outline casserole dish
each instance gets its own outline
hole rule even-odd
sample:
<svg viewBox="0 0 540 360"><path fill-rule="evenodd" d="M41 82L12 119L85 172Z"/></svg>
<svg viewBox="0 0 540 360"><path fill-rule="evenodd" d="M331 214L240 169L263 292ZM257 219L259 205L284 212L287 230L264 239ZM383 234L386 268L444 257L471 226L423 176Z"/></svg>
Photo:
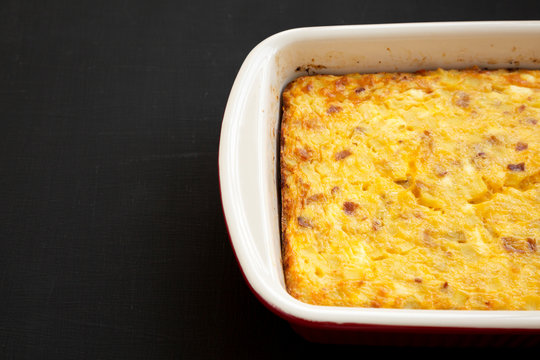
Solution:
<svg viewBox="0 0 540 360"><path fill-rule="evenodd" d="M424 69L481 67L490 68L540 68L540 21L499 22L466 22L336 26L293 29L271 36L252 50L241 67L232 88L225 111L222 125L219 152L219 172L223 208L232 246L246 281L256 296L272 311L287 320L295 330L309 340L321 342L421 345L472 344L463 339L464 335L480 335L484 344L493 344L493 338L504 336L506 343L534 343L540 333L540 311L481 311L394 309L317 306L300 302L288 294L285 288L281 259L279 185L279 131L281 103L280 95L285 85L298 76L315 73L334 74L402 71L406 72Z"/></svg>

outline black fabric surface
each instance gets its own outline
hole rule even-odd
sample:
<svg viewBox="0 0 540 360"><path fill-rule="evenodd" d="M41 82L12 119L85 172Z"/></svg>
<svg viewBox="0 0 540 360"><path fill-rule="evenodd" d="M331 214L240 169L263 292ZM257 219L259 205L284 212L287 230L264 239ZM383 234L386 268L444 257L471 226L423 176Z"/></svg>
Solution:
<svg viewBox="0 0 540 360"><path fill-rule="evenodd" d="M275 1L269 2L231 1L4 1L0 3L0 359L129 359L278 358L328 352L337 355L346 350L365 355L363 348L311 344L298 336L286 322L263 307L247 288L230 247L219 196L217 160L221 120L232 83L246 55L255 45L276 32L297 27L321 25L466 20L523 20L540 18L540 2L492 1Z"/></svg>

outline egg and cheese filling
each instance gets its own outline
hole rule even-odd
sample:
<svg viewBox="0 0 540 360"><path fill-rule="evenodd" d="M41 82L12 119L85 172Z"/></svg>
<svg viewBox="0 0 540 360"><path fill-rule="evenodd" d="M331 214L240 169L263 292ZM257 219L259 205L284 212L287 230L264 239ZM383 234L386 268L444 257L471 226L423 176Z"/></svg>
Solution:
<svg viewBox="0 0 540 360"><path fill-rule="evenodd" d="M281 135L282 240L284 273L288 292L301 301L317 305L433 309L540 310L540 116L540 70L475 70L438 70L413 73L390 73L304 76L295 80L284 90Z"/></svg>

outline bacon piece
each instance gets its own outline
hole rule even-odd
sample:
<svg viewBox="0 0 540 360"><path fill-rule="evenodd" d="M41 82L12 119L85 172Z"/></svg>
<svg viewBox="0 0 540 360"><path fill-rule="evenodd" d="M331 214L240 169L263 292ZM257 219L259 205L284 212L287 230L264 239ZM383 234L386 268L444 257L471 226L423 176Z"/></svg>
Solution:
<svg viewBox="0 0 540 360"><path fill-rule="evenodd" d="M487 140L490 144L495 145L500 145L502 144L501 140L494 135L490 135Z"/></svg>
<svg viewBox="0 0 540 360"><path fill-rule="evenodd" d="M301 160L306 161L310 159L311 158L311 154L310 151L309 151L304 148L297 148L295 151L296 154Z"/></svg>
<svg viewBox="0 0 540 360"><path fill-rule="evenodd" d="M336 161L338 161L344 159L349 156L352 155L352 152L348 150L343 150L337 153L336 153L334 157Z"/></svg>
<svg viewBox="0 0 540 360"><path fill-rule="evenodd" d="M310 228L314 227L313 226L309 220L304 217L301 216L297 218L298 222L299 225L303 227Z"/></svg>
<svg viewBox="0 0 540 360"><path fill-rule="evenodd" d="M511 236L509 237L502 237L501 239L503 248L510 253L520 253L520 254L528 252L536 252L537 248L536 239L531 238L523 239L516 238Z"/></svg>
<svg viewBox="0 0 540 360"><path fill-rule="evenodd" d="M333 114L341 111L343 109L339 106L331 105L327 110L327 114Z"/></svg>
<svg viewBox="0 0 540 360"><path fill-rule="evenodd" d="M525 171L525 165L522 161L522 163L514 164L508 164L507 167L508 170L516 172L521 172Z"/></svg>
<svg viewBox="0 0 540 360"><path fill-rule="evenodd" d="M307 204L320 201L324 199L324 194L320 193L316 193L318 194L311 195L311 196L307 198Z"/></svg>
<svg viewBox="0 0 540 360"><path fill-rule="evenodd" d="M515 150L518 151L522 151L527 149L528 148L528 144L527 143L519 142L516 145Z"/></svg>
<svg viewBox="0 0 540 360"><path fill-rule="evenodd" d="M532 238L527 238L526 240L531 251L536 252L537 248L537 246L536 239Z"/></svg>
<svg viewBox="0 0 540 360"><path fill-rule="evenodd" d="M398 185L402 186L404 188L408 188L410 186L410 182L409 179L406 179L402 180L395 180L394 182Z"/></svg>
<svg viewBox="0 0 540 360"><path fill-rule="evenodd" d="M359 205L353 202L348 201L343 203L343 208L344 212L348 215L354 215L359 206Z"/></svg>

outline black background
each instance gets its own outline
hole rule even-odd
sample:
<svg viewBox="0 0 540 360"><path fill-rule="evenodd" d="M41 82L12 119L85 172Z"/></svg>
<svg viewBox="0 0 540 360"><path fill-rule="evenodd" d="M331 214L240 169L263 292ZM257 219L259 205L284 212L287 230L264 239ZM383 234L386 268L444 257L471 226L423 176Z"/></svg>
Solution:
<svg viewBox="0 0 540 360"><path fill-rule="evenodd" d="M257 301L246 286L230 249L220 201L217 164L221 120L230 88L245 57L256 44L278 31L298 27L320 25L463 20L540 19L540 2L492 1L319 1L303 2L281 1L261 2L239 1L2 1L0 7L0 359L137 359L281 357L285 354L303 355L329 351L337 357L344 348L365 357L364 349L310 344L294 333L286 322L269 312Z"/></svg>

